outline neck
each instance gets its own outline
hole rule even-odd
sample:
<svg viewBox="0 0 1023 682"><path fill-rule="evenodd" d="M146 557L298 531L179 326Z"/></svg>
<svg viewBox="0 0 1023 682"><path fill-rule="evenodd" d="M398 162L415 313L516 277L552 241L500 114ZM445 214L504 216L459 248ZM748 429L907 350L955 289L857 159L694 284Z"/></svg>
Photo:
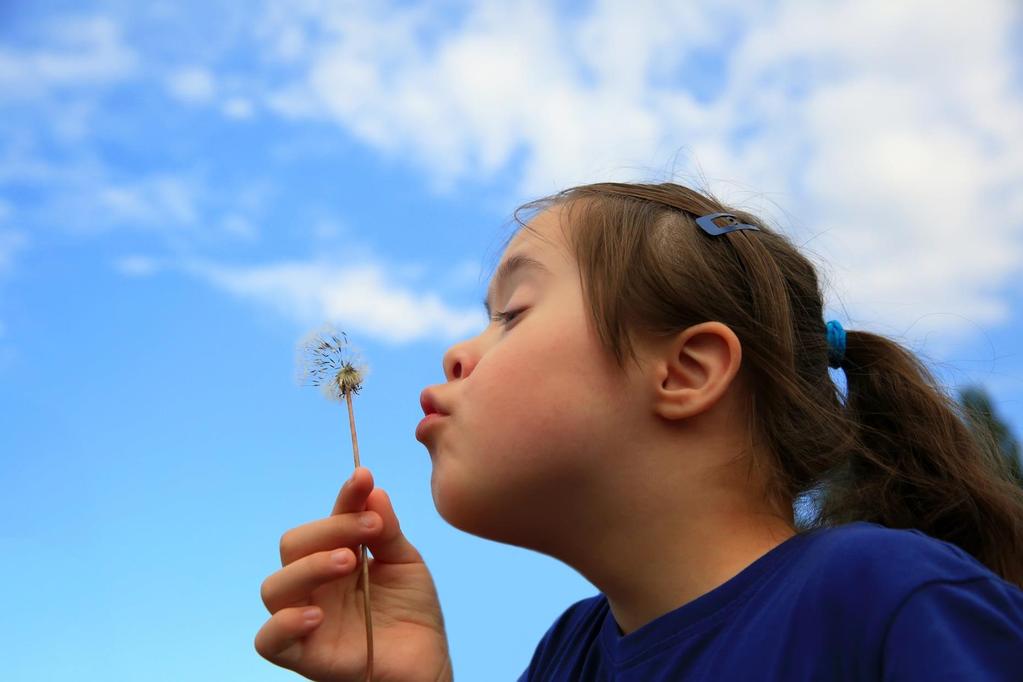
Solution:
<svg viewBox="0 0 1023 682"><path fill-rule="evenodd" d="M796 531L778 519L737 515L695 519L700 525L678 524L652 524L648 531L615 544L630 549L613 565L590 565L594 584L607 596L611 610L622 634L629 634L655 619L692 601L725 583L772 549L794 535Z"/></svg>
<svg viewBox="0 0 1023 682"><path fill-rule="evenodd" d="M652 467L644 471L633 457L628 468L614 473L615 489L580 508L592 510L586 518L564 519L574 528L571 540L559 544L557 557L578 571L607 597L622 634L629 634L649 622L688 603L728 581L766 553L795 534L791 506L780 510L752 503L748 493L750 481L732 465L727 474L703 475L678 466L677 449L673 452L674 467ZM593 516L593 509L604 510Z"/></svg>

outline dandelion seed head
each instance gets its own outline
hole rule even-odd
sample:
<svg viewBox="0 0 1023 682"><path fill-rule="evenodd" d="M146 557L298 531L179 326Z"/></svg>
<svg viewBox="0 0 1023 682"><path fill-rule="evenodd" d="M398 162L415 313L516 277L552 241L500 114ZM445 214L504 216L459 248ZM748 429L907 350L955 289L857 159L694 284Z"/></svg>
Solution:
<svg viewBox="0 0 1023 682"><path fill-rule="evenodd" d="M368 375L369 368L355 348L351 346L345 333L337 330L329 325L324 325L306 335L297 345L298 382L304 385L318 386L327 398L338 401L343 400L349 394L358 394L365 379Z"/></svg>

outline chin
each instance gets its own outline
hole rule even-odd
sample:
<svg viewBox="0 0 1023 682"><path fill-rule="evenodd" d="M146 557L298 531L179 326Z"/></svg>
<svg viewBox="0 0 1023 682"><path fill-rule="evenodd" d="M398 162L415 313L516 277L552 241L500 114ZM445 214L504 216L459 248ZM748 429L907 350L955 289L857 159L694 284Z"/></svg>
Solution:
<svg viewBox="0 0 1023 682"><path fill-rule="evenodd" d="M487 515L477 502L478 491L472 489L471 478L460 474L458 470L435 463L431 476L431 491L434 504L440 516L448 523L458 529L475 535L482 535L481 519Z"/></svg>
<svg viewBox="0 0 1023 682"><path fill-rule="evenodd" d="M431 478L431 491L435 507L443 520L460 531L488 540L540 551L544 536L550 533L550 518L530 519L527 513L529 509L540 509L545 506L526 499L519 499L509 491L494 488L478 477L459 475L460 471L435 466Z"/></svg>

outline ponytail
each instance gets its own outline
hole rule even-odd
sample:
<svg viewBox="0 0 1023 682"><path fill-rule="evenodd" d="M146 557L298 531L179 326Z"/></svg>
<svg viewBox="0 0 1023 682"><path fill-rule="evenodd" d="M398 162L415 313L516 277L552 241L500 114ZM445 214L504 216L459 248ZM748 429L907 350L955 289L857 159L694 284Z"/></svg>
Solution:
<svg viewBox="0 0 1023 682"><path fill-rule="evenodd" d="M844 470L833 479L820 510L820 518L830 524L862 519L893 528L914 528L936 538L956 544L1005 579L1023 587L1023 490L1016 483L994 440L971 430L962 409L939 388L930 371L911 353L893 341L871 333L849 331L846 335L846 351L842 366L847 379L846 413L858 436L859 447L853 448Z"/></svg>

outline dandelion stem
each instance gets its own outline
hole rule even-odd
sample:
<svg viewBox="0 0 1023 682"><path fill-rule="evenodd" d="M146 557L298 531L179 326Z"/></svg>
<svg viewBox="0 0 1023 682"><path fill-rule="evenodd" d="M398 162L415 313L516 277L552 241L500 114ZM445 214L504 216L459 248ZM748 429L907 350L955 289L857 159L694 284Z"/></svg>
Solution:
<svg viewBox="0 0 1023 682"><path fill-rule="evenodd" d="M362 582L367 639L367 661L366 682L372 682L373 655L373 640L372 621L370 603L370 592L367 555L366 545L360 545L360 552L362 568ZM355 466L357 469L360 465L359 452L355 423L353 404L350 392L346 392L345 396L348 410Z"/></svg>

